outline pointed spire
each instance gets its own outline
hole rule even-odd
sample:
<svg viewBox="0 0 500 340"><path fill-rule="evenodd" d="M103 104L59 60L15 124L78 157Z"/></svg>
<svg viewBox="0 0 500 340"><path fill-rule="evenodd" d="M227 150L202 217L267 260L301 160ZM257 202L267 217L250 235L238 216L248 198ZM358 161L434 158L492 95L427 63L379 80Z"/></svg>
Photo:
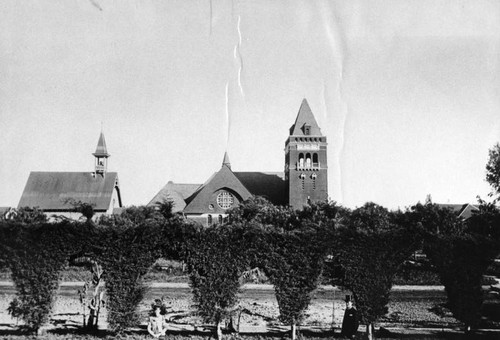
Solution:
<svg viewBox="0 0 500 340"><path fill-rule="evenodd" d="M298 113L296 119L295 124L291 127L290 131L290 135L306 135L306 126L308 130L307 135L321 136L321 132L319 127L312 112L308 103L305 97L302 102Z"/></svg>
<svg viewBox="0 0 500 340"><path fill-rule="evenodd" d="M108 154L105 140L103 132L101 132L100 135L96 149L95 153L93 153L94 156L99 157L109 157L110 155Z"/></svg>
<svg viewBox="0 0 500 340"><path fill-rule="evenodd" d="M224 155L223 162L222 161L222 166L227 166L230 170L231 168L231 166L229 158L227 151L226 151Z"/></svg>

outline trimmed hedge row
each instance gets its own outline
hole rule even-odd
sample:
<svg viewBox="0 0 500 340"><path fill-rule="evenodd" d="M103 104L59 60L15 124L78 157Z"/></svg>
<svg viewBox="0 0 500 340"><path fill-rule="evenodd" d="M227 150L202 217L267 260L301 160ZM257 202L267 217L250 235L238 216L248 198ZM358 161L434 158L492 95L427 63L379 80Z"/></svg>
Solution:
<svg viewBox="0 0 500 340"><path fill-rule="evenodd" d="M37 331L48 321L61 273L71 259L85 257L100 264L104 270L108 303L108 320L112 331L119 332L138 323L137 308L144 295L143 277L158 258L184 261L188 267L192 291L200 313L207 322L214 323L219 337L221 323L236 313L238 302L237 295L245 274L255 268L262 270L274 286L280 311L280 320L291 327L294 338L296 325L300 324L321 276L352 291L363 322L370 325L386 313L390 290L398 271L413 252L422 247L445 285L452 312L469 327L477 325L482 297L479 293L481 276L500 250L500 213L492 207L485 207L466 224L450 212L430 203L415 206L404 212L393 212L372 203L351 211L331 203L313 205L300 211L274 206L261 198L252 198L229 212L229 221L223 225L201 228L171 213L171 206L164 205L158 210L146 207L129 207L121 216L103 217L95 224L89 219L86 223L64 222L49 224L24 214L22 221L2 221L0 228L0 266L9 267L18 293L10 308L11 315L22 318L29 329ZM468 257L459 256L466 248ZM465 275L473 269L475 275Z"/></svg>

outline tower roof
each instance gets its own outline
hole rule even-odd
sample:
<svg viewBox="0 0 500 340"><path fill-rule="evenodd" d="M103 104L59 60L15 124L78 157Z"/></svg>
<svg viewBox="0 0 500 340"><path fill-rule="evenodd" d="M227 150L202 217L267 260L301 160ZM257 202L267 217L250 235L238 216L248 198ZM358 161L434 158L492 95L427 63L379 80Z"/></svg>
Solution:
<svg viewBox="0 0 500 340"><path fill-rule="evenodd" d="M101 132L100 135L96 149L95 153L93 153L94 156L99 157L108 157L111 155L109 154L108 154L105 140L103 132Z"/></svg>
<svg viewBox="0 0 500 340"><path fill-rule="evenodd" d="M305 126L309 126L309 135L318 136L322 135L319 127L312 112L306 99L304 98L302 102L299 110L294 124L290 129L290 135L306 135L305 130Z"/></svg>
<svg viewBox="0 0 500 340"><path fill-rule="evenodd" d="M231 168L231 166L229 158L227 151L226 151L224 155L223 162L222 161L222 166L227 166L230 170Z"/></svg>

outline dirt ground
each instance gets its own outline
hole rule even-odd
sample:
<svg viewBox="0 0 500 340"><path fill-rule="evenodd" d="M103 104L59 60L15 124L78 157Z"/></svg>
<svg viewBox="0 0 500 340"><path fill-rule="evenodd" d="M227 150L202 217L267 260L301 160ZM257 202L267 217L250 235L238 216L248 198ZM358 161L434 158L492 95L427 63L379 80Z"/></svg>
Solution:
<svg viewBox="0 0 500 340"><path fill-rule="evenodd" d="M424 293L415 292L420 298L395 297L389 304L389 312L376 326L393 327L433 327L440 328L459 327L460 323L445 311L439 316L434 312L439 304L444 302L444 297L426 297ZM272 291L261 292L255 291L242 292L239 307L240 313L234 320L241 332L250 333L265 333L271 331L278 331L288 329L278 321L279 311L277 303ZM169 328L174 331L191 330L203 330L206 326L200 317L196 315L190 293L188 289L172 294L160 294L159 290L152 289L139 307L143 323L137 327L144 328L147 322L151 304L156 298L163 298L169 308L167 316L169 323ZM320 291L312 300L311 304L307 311L302 327L317 330L328 330L332 328L340 328L345 306L342 293L337 293L329 291ZM49 328L70 329L81 327L83 320L83 308L78 299L78 295L71 292L58 294L50 323ZM6 311L10 301L14 298L13 291L0 294L0 329L15 329L19 321L10 317ZM100 318L99 323L101 329L106 329L107 308L103 308Z"/></svg>

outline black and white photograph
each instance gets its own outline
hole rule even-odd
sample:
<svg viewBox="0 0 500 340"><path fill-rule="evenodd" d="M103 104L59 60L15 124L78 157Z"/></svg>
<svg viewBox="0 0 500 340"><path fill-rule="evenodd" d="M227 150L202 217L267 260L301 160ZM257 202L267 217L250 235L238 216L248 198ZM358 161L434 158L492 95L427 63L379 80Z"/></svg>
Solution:
<svg viewBox="0 0 500 340"><path fill-rule="evenodd" d="M500 1L494 0L26 0L0 0L0 339L189 339L265 340L292 339L500 339Z"/></svg>

